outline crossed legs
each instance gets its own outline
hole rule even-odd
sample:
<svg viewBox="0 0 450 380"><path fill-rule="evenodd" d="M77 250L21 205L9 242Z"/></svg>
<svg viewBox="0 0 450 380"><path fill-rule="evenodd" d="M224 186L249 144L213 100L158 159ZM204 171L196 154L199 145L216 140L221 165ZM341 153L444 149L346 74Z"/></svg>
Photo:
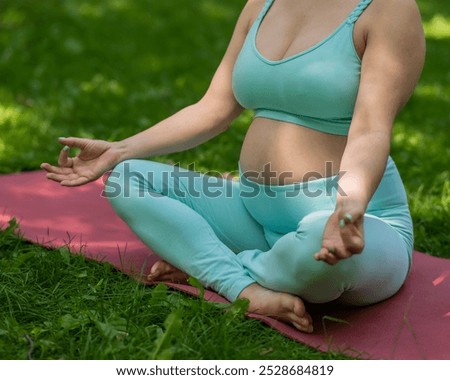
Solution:
<svg viewBox="0 0 450 380"><path fill-rule="evenodd" d="M274 242L268 243L265 228L253 218L241 199L239 183L221 178L212 177L160 163L141 160L130 160L120 163L111 174L106 185L105 191L117 213L141 239L169 264L158 263L154 271L178 273L174 267L196 278L206 286L210 287L230 300L242 297L250 299L250 311L273 316L289 321L302 331L312 331L311 318L306 312L302 299L312 302L325 302L337 299L354 304L366 304L379 301L393 295L402 284L407 271L407 254L398 254L404 249L401 239L393 228L380 219L370 216L365 217L366 246L363 252L334 266L314 260L313 255L320 247L324 226L332 210L316 211L301 219L296 229L282 236ZM388 245L381 243L378 238L380 233L389 238Z"/></svg>

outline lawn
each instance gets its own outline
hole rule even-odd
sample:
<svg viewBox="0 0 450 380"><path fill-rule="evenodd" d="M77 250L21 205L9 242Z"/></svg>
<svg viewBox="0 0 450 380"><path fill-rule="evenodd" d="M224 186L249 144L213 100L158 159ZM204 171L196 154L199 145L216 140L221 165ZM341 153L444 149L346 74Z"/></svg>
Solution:
<svg viewBox="0 0 450 380"><path fill-rule="evenodd" d="M42 161L55 162L60 147L56 140L58 136L78 136L112 140L124 138L149 126L202 97L223 54L244 0L135 0L45 0L0 0L0 173L36 170ZM13 222L0 233L0 359L138 359L161 358L186 359L319 359L342 358L338 353L323 354L287 339L256 321L244 318L239 304L233 305L232 312L224 313L223 308L184 295L161 286L149 287L135 282L109 266L88 262L64 249L48 250L24 241L17 236L18 228ZM442 0L419 0L427 39L427 60L420 82L411 100L398 117L394 129L391 154L396 162L406 186L415 227L415 248L433 255L450 258L450 69L450 10ZM174 161L186 166L194 162L197 170L236 171L240 146L252 115L246 111L227 132L196 148L185 152L154 158L161 161Z"/></svg>

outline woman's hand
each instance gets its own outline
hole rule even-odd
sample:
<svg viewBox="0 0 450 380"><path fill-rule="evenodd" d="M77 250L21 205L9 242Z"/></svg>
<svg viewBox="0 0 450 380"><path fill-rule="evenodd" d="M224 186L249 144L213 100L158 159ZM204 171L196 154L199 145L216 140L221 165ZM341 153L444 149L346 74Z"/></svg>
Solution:
<svg viewBox="0 0 450 380"><path fill-rule="evenodd" d="M65 145L60 153L58 161L58 166L54 166L47 163L42 163L41 168L48 172L46 177L57 182L64 186L79 186L95 180L102 176L104 173L114 167L119 161L120 154L113 143L105 141L70 137L72 138L60 138L59 142ZM69 153L70 147L75 147L80 149L79 154L75 157L69 157Z"/></svg>
<svg viewBox="0 0 450 380"><path fill-rule="evenodd" d="M364 208L355 202L347 201L342 206L338 207L330 217L325 227L323 237L321 250L314 255L314 259L324 261L331 265L337 264L340 260L348 258L355 254L360 253L364 247L364 235L363 226Z"/></svg>

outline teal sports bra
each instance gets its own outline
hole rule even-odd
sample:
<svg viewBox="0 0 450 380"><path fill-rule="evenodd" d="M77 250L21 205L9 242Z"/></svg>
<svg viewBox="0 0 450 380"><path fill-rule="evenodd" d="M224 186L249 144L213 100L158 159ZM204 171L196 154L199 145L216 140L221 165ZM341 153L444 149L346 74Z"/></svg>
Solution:
<svg viewBox="0 0 450 380"><path fill-rule="evenodd" d="M275 0L268 0L250 29L237 59L233 70L232 85L235 98L245 108L254 110L255 116L270 119L288 122L335 135L347 135L352 118L360 80L361 61L356 52L353 40L353 29L356 21L372 0L362 0L343 22L327 37L313 46L295 55L276 61L270 60L261 55L256 46L256 38L259 26Z"/></svg>

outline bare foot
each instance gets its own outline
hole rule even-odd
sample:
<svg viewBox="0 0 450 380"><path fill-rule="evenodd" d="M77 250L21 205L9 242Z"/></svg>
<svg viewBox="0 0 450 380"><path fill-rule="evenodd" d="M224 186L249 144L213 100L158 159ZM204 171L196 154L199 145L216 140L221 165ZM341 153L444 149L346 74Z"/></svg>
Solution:
<svg viewBox="0 0 450 380"><path fill-rule="evenodd" d="M176 283L182 283L187 284L188 275L179 269L174 266L163 260L159 260L151 267L150 273L147 277L148 280L153 281L164 281Z"/></svg>
<svg viewBox="0 0 450 380"><path fill-rule="evenodd" d="M290 323L299 330L303 332L312 333L313 329L312 320L311 316L307 313L303 302L299 297L286 293L276 292L263 287L255 283L250 285L241 292L238 298L245 298L250 301L249 312L273 317Z"/></svg>

